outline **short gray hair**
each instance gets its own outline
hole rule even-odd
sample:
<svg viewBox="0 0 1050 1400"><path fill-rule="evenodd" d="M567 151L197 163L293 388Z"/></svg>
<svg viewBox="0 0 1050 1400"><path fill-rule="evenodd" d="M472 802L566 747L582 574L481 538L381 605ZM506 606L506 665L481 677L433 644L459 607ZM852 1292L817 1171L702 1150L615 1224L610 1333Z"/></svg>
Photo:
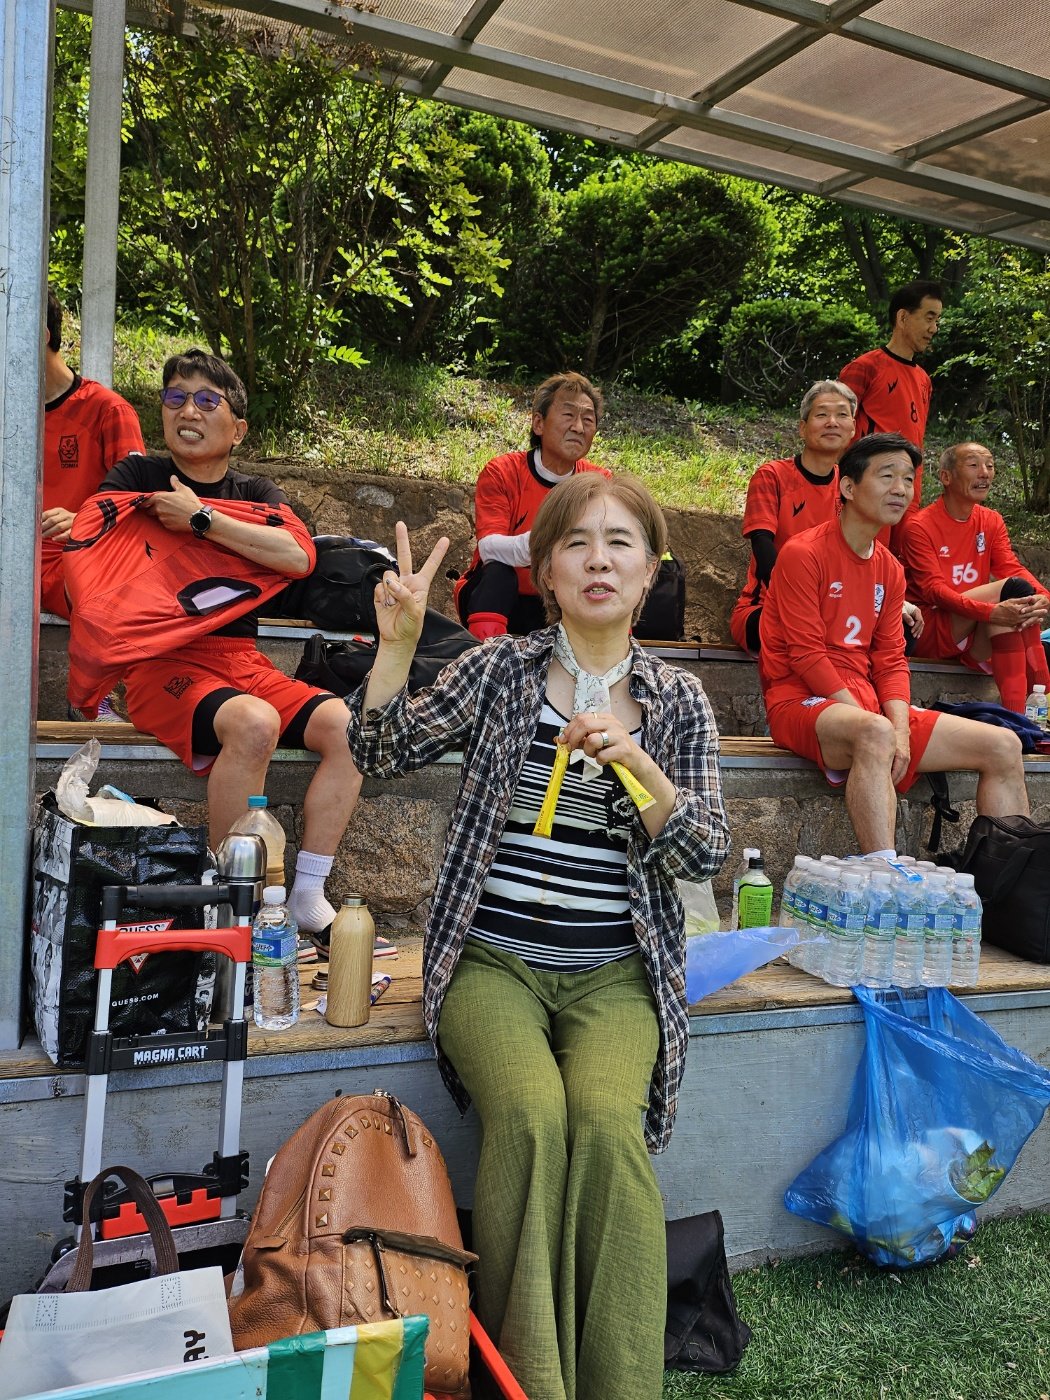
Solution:
<svg viewBox="0 0 1050 1400"><path fill-rule="evenodd" d="M851 412L855 417L858 406L858 401L854 392L843 381L832 379L826 379L815 382L805 393L801 401L799 415L801 421L806 421L816 399L823 394L836 394L845 400L851 408Z"/></svg>

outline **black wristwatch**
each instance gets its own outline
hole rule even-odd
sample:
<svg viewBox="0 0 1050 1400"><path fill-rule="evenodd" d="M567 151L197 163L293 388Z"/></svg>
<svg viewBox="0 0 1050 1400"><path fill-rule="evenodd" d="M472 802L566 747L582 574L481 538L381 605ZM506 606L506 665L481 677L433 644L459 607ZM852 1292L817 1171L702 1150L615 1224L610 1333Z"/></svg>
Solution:
<svg viewBox="0 0 1050 1400"><path fill-rule="evenodd" d="M196 537L204 539L212 523L213 506L204 505L189 516L189 526Z"/></svg>

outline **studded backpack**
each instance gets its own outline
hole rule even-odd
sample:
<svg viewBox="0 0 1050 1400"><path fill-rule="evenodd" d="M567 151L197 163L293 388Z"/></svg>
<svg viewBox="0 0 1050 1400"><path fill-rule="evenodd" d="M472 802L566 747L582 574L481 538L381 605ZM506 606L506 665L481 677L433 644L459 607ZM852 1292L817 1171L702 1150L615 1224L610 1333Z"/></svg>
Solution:
<svg viewBox="0 0 1050 1400"><path fill-rule="evenodd" d="M467 1268L477 1257L464 1251L449 1179L440 1149L419 1118L390 1095L378 1090L370 1096L345 1096L322 1105L281 1147L270 1165L243 1251L241 1275L231 1292L230 1313L235 1348L242 1350L303 1333L417 1314L429 1317L425 1381L428 1393L468 1400L469 1302Z"/></svg>

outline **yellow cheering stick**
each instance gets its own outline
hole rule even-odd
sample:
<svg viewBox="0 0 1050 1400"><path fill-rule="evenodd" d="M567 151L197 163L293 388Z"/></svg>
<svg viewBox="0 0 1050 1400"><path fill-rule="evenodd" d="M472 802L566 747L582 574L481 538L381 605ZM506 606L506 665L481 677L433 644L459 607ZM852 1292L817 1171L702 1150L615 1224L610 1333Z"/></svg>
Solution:
<svg viewBox="0 0 1050 1400"><path fill-rule="evenodd" d="M555 809L569 761L570 755L566 745L558 743L553 767L539 815L533 829L533 836L551 838ZM611 766L639 813L655 805L656 799L645 789L625 766L613 760Z"/></svg>
<svg viewBox="0 0 1050 1400"><path fill-rule="evenodd" d="M565 745L558 742L552 770L539 815L533 829L533 836L551 838L555 809L569 761L569 748Z"/></svg>
<svg viewBox="0 0 1050 1400"><path fill-rule="evenodd" d="M617 761L613 760L611 766L634 804L640 813L656 804L656 798L649 793L626 767Z"/></svg>

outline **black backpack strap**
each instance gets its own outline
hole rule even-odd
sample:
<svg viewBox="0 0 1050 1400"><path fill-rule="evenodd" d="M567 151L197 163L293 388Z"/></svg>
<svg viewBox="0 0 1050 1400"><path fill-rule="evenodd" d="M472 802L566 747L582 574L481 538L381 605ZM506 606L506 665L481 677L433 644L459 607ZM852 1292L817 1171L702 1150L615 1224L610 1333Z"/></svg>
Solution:
<svg viewBox="0 0 1050 1400"><path fill-rule="evenodd" d="M959 823L960 813L952 806L947 775L943 772L926 773L931 791L930 804L933 810L933 817L930 834L926 847L928 852L935 853L939 850L943 820L953 823Z"/></svg>

